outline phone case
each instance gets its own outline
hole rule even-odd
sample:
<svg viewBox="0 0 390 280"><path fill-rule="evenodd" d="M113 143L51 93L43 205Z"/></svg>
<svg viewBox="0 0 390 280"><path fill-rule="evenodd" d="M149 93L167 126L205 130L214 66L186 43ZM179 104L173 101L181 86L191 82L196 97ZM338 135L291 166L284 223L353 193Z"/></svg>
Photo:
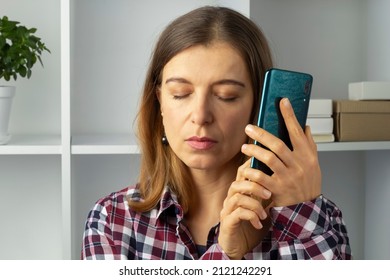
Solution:
<svg viewBox="0 0 390 280"><path fill-rule="evenodd" d="M293 149L288 133L286 125L281 114L279 105L282 98L287 97L291 103L298 121L303 130L305 126L307 117L313 79L313 78L310 74L274 68L267 71L265 77L260 105L257 125L284 141L284 142L292 151ZM261 170L267 174L272 176L273 172L270 168L260 161L253 157L251 161L251 167ZM256 140L254 144L261 145Z"/></svg>

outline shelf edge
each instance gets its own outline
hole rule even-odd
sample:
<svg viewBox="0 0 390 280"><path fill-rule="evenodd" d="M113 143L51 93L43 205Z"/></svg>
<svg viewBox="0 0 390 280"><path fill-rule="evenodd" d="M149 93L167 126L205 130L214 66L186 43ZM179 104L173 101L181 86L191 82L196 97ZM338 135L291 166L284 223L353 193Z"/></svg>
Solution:
<svg viewBox="0 0 390 280"><path fill-rule="evenodd" d="M140 154L139 146L135 145L74 145L71 147L71 151L72 155L82 155L103 154Z"/></svg>
<svg viewBox="0 0 390 280"><path fill-rule="evenodd" d="M339 151L361 151L384 150L390 150L390 141L362 141L360 142L342 142L322 143L318 143L317 146L318 152Z"/></svg>

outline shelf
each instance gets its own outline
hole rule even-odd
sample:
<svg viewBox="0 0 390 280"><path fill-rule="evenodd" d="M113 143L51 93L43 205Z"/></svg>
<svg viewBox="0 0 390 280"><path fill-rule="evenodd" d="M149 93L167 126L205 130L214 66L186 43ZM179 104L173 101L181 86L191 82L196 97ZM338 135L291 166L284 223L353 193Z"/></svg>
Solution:
<svg viewBox="0 0 390 280"><path fill-rule="evenodd" d="M103 134L92 134L90 135L77 135L72 137L71 153L75 155L78 154L139 154L140 152L135 136L130 134L119 134L115 135ZM13 135L11 141L6 145L0 145L0 155L60 155L62 151L60 135ZM318 152L339 151L359 151L382 150L390 150L390 141L366 141L362 142L345 142L317 143Z"/></svg>
<svg viewBox="0 0 390 280"><path fill-rule="evenodd" d="M62 153L61 140L61 135L13 135L9 143L5 145L0 145L0 155L59 155Z"/></svg>
<svg viewBox="0 0 390 280"><path fill-rule="evenodd" d="M332 151L360 151L381 150L390 150L390 141L364 141L360 142L341 142L323 143L319 143L317 144L318 150L319 152Z"/></svg>
<svg viewBox="0 0 390 280"><path fill-rule="evenodd" d="M77 154L139 154L140 150L136 142L135 136L130 134L119 134L115 135L105 134L97 134L93 135L78 135L72 137L72 154L76 155ZM359 151L382 150L390 150L390 141L367 141L363 142L344 142L318 143L317 146L319 152L335 151Z"/></svg>
<svg viewBox="0 0 390 280"><path fill-rule="evenodd" d="M93 135L77 135L72 137L71 153L75 155L78 154L139 154L140 152L137 144L136 143L135 136L130 134L119 134L115 135L107 134L95 134Z"/></svg>

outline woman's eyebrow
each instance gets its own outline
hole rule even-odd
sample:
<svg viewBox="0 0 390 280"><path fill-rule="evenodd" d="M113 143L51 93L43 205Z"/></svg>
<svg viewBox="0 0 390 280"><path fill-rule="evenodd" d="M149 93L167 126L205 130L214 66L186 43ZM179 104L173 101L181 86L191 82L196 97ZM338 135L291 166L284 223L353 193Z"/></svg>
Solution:
<svg viewBox="0 0 390 280"><path fill-rule="evenodd" d="M245 88L245 83L242 82L237 80L231 79L223 79L218 81L217 81L212 84L215 85L232 85L239 86Z"/></svg>
<svg viewBox="0 0 390 280"><path fill-rule="evenodd" d="M171 77L173 78L168 78L165 82L165 84L167 84L171 82L181 83L190 84L192 84L189 81L183 78L179 77Z"/></svg>
<svg viewBox="0 0 390 280"><path fill-rule="evenodd" d="M231 79L223 79L217 81L212 84L213 86L216 85L232 85L239 86L245 88L245 84L242 82L237 80ZM165 82L165 84L167 84L171 82L182 83L187 84L191 84L191 82L184 78L178 77L171 77L173 78L168 78Z"/></svg>

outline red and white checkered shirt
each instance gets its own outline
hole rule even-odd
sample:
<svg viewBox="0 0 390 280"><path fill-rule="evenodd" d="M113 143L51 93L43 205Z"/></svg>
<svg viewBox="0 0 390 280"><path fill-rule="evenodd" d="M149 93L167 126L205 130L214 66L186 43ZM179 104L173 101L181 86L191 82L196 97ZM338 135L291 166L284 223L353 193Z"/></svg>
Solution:
<svg viewBox="0 0 390 280"><path fill-rule="evenodd" d="M146 259L150 260L163 259L177 260L190 259L210 259L219 260L228 258L219 245L218 238L219 224L210 229L208 236L207 249L203 255L198 255L198 250L187 227L182 223L183 217L183 212L175 194L166 187L159 204L149 212L136 212L129 208L127 199L140 200L140 195L136 186L132 186L110 195L99 200L90 212L86 222L81 255L82 259L132 259L139 260ZM273 207L270 212L272 223L268 236L256 247L245 255L244 259L352 259L346 227L340 209L332 202L322 195L314 200L287 207Z"/></svg>

